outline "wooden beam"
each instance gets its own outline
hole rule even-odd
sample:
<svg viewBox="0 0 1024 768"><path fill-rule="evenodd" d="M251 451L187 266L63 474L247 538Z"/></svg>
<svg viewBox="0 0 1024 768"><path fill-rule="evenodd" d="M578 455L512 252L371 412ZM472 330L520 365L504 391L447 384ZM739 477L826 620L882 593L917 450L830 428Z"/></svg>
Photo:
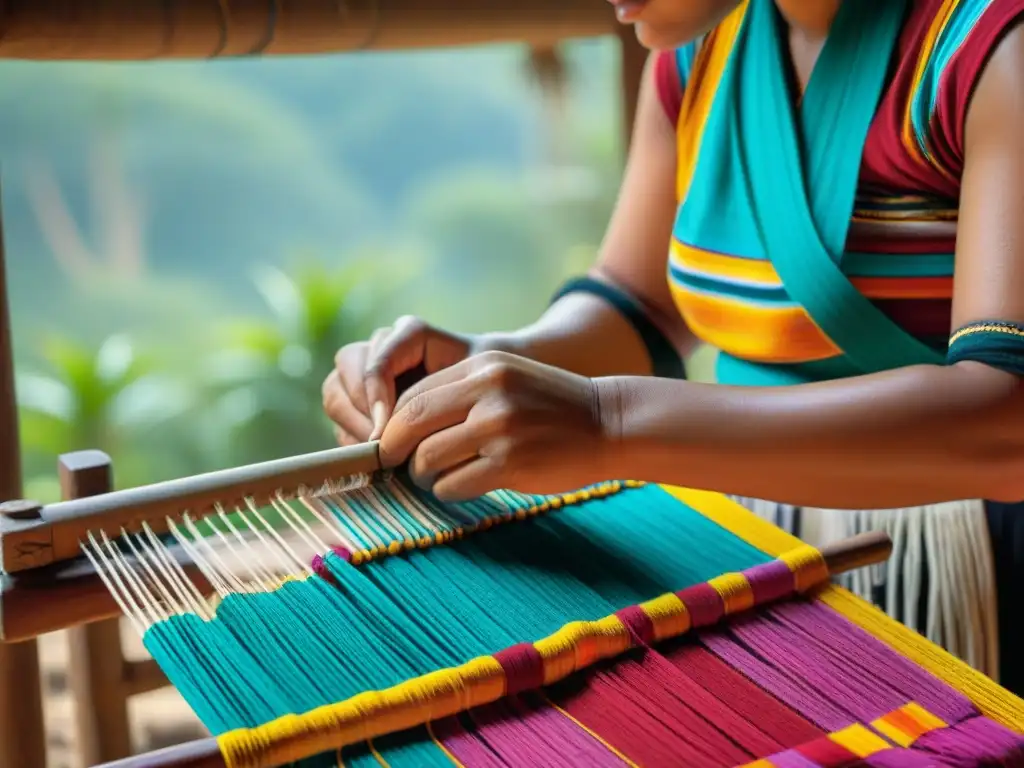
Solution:
<svg viewBox="0 0 1024 768"><path fill-rule="evenodd" d="M13 645L0 645L0 768L22 768L45 765L45 742L40 673L37 644L35 640ZM17 406L14 382L14 366L11 324L6 276L2 214L0 209L0 457L0 500L20 498L22 491L21 466Z"/></svg>
<svg viewBox="0 0 1024 768"><path fill-rule="evenodd" d="M336 53L344 51L419 48L510 42L552 45L566 38L613 34L617 25L610 5L600 0L355 0L147 0L5 0L0 3L0 58L63 60L141 60L157 58L203 58L227 56Z"/></svg>

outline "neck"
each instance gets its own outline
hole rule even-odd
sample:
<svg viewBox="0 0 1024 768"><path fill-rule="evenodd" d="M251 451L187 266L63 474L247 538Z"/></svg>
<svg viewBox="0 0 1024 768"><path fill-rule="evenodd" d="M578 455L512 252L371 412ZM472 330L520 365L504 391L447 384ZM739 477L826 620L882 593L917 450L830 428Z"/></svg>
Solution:
<svg viewBox="0 0 1024 768"><path fill-rule="evenodd" d="M781 15L792 31L805 37L813 39L826 37L833 20L838 10L842 0L774 0Z"/></svg>

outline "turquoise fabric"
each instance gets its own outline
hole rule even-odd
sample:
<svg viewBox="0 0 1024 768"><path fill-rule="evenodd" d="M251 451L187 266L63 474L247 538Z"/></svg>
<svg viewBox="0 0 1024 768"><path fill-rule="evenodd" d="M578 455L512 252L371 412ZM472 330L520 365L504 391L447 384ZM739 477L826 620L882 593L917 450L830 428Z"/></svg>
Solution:
<svg viewBox="0 0 1024 768"><path fill-rule="evenodd" d="M233 595L225 599L214 622L180 615L150 628L145 637L146 646L205 725L214 733L254 726L286 713L296 713L368 690L390 686L408 678L548 635L569 621L597 619L629 605L765 561L770 558L656 487L643 487L499 527L452 544L416 551L355 567L332 555L327 559L338 588L317 578L287 584L276 593L255 596ZM422 736L389 738L375 745L391 766L442 766L441 751ZM345 751L345 766L375 766L375 760L365 748ZM336 758L324 755L302 766L335 765Z"/></svg>
<svg viewBox="0 0 1024 768"><path fill-rule="evenodd" d="M861 372L870 373L918 363L943 364L943 356L902 330L852 285L840 265L853 210L864 141L884 86L887 71L906 10L906 0L862 0L842 4L794 118L778 29L777 11L772 0L752 0L724 88L739 88L739 107L734 113L737 150L742 154L747 174L751 202L765 248L788 293Z"/></svg>
<svg viewBox="0 0 1024 768"><path fill-rule="evenodd" d="M703 130L692 182L673 227L676 240L709 251L771 262L784 286L771 295L764 291L746 300L761 301L776 307L801 306L843 353L842 358L811 366L737 365L726 359L720 367L726 384L781 384L870 373L916 364L945 364L944 345L934 346L905 332L851 284L850 276L885 276L907 260L844 252L853 209L864 142L883 91L892 56L908 7L908 0L851 0L842 4L800 103L795 107L785 56L784 25L772 0L750 0ZM916 264L952 270L951 257L939 254ZM674 276L691 290L717 293L716 286L694 285L694 275ZM730 295L741 289L730 282Z"/></svg>

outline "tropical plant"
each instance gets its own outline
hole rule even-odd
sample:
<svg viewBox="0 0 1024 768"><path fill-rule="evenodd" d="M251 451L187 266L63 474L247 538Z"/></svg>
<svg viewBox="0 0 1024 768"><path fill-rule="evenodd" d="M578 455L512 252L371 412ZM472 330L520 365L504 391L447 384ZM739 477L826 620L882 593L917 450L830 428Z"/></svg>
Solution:
<svg viewBox="0 0 1024 768"><path fill-rule="evenodd" d="M62 453L85 449L100 449L112 456L120 485L133 485L174 475L179 471L173 462L160 464L159 457L187 455L174 449L177 421L196 403L189 387L161 367L159 358L141 355L127 336L116 334L94 345L53 337L41 346L41 370L21 372L16 378L21 421L21 433L28 477L53 477L56 457Z"/></svg>
<svg viewBox="0 0 1024 768"><path fill-rule="evenodd" d="M205 439L222 462L247 463L329 447L332 434L322 410L321 387L338 348L348 342L366 339L384 319L379 309L389 292L401 284L391 269L384 282L384 264L381 258L357 260L337 267L308 259L289 272L266 266L253 273L254 282L269 316L226 323L216 352L206 366L206 380L212 392L212 416L202 425L208 429Z"/></svg>

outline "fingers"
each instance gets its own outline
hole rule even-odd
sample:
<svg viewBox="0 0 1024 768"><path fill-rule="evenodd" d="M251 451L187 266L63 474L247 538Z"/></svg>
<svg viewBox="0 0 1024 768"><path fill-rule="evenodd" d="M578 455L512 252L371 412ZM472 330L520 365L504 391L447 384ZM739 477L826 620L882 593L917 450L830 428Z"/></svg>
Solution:
<svg viewBox="0 0 1024 768"><path fill-rule="evenodd" d="M450 502L467 501L481 496L504 486L500 482L500 473L491 457L480 457L463 464L440 476L434 484L432 490L435 496L440 500Z"/></svg>
<svg viewBox="0 0 1024 768"><path fill-rule="evenodd" d="M431 491L437 477L456 468L465 463L478 458L479 442L476 426L463 423L442 430L428 437L418 445L409 460L409 473L411 478L418 486Z"/></svg>
<svg viewBox="0 0 1024 768"><path fill-rule="evenodd" d="M478 398L479 383L471 378L463 378L456 381L432 388L407 401L388 421L380 437L380 457L385 467L396 467L409 459L420 444L437 433L466 421ZM449 369L435 376L450 376Z"/></svg>
<svg viewBox="0 0 1024 768"><path fill-rule="evenodd" d="M337 427L339 443L345 445L365 441L370 435L372 427L369 417L357 407L356 400L344 383L344 377L335 369L325 380L323 389L324 403L324 411Z"/></svg>
<svg viewBox="0 0 1024 768"><path fill-rule="evenodd" d="M403 373L423 363L424 355L426 326L416 318L402 317L387 332L375 334L371 341L371 353L367 358L364 373L366 392L374 428L371 439L378 439L393 410L396 398L395 379Z"/></svg>
<svg viewBox="0 0 1024 768"><path fill-rule="evenodd" d="M403 317L396 322L389 334L374 339L364 372L366 392L374 425L374 439L379 438L383 431L384 425L396 409L396 379L403 374L422 366L428 375L451 366L465 358L469 351L469 345L464 339L433 329L417 318Z"/></svg>

